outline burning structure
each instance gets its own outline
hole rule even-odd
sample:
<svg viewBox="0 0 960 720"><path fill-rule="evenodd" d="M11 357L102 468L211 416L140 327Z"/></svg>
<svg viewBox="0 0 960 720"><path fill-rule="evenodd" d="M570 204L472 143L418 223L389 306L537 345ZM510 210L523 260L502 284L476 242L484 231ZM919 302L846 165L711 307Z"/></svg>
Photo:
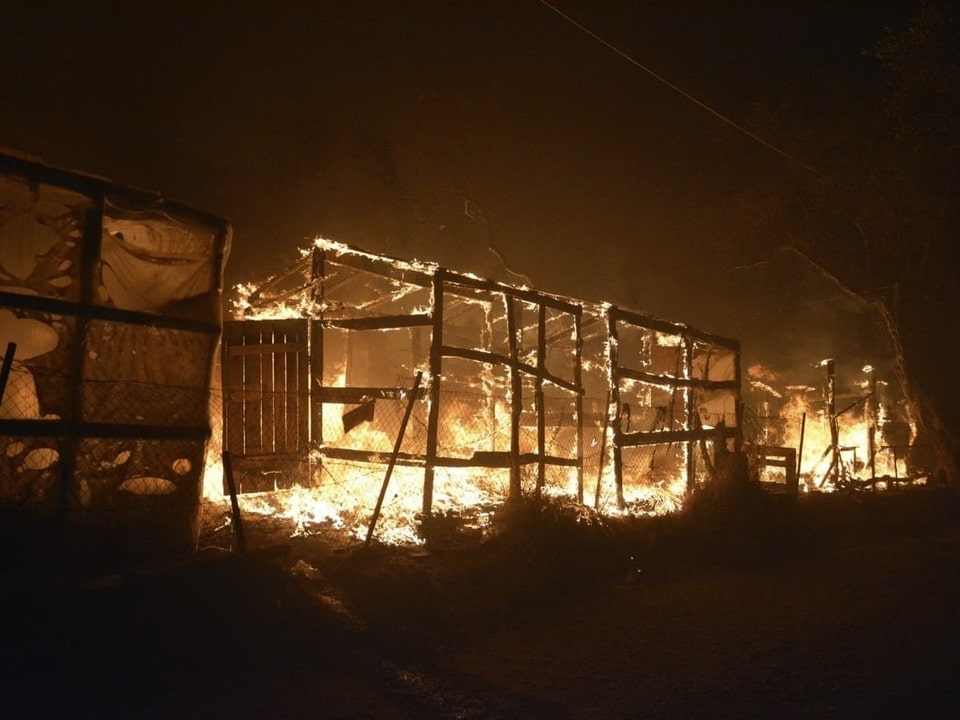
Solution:
<svg viewBox="0 0 960 720"><path fill-rule="evenodd" d="M924 482L930 471L923 458L926 448L916 441L917 433L904 408L896 386L880 378L878 369L871 365L858 365L839 376L836 359L828 358L809 366L819 376L817 384L785 384L777 373L758 365L746 369L748 388L744 391L746 433L759 445L767 443L793 449L796 480L804 491L883 489L902 483Z"/></svg>
<svg viewBox="0 0 960 720"><path fill-rule="evenodd" d="M780 399L782 427L751 428L743 418L739 342L618 307L486 280L427 263L386 257L318 239L291 268L255 287L242 287L238 318L222 327L223 447L229 454L236 486L247 501L288 492L283 512L301 523L333 524L356 533L383 510L385 535L409 539L414 518L449 513L478 518L508 498L544 494L564 497L604 512L663 513L677 508L687 491L715 475L725 453L747 447L759 468L776 467L786 488L855 487L868 461L871 479L904 477L909 438L898 440L884 419L874 374L864 397L838 409L830 369L829 396L817 418L799 390L786 397L755 377L750 385ZM211 372L220 333L221 276L231 233L225 220L149 193L9 155L0 155L0 510L5 530L92 532L115 546L167 551L191 548L195 538L206 464L222 438L210 427ZM865 442L853 442L852 415L865 419ZM813 437L817 419L827 439Z"/></svg>
<svg viewBox="0 0 960 720"><path fill-rule="evenodd" d="M150 193L10 155L0 155L0 352L4 353L0 390L0 502L3 530L15 532L20 543L46 529L67 540L104 539L110 548L159 553L190 549L196 540L206 444L211 427L208 409L212 368L221 329L221 275L231 231L225 220Z"/></svg>
<svg viewBox="0 0 960 720"><path fill-rule="evenodd" d="M391 481L392 513L401 516L482 508L526 494L562 495L605 511L661 512L675 508L687 490L712 474L716 457L740 443L740 357L739 342L607 304L583 301L486 280L426 263L388 258L319 238L288 271L242 291L239 319L225 323L222 356L224 392L224 448L230 453L237 489L246 494L296 486L312 488L310 519L357 527L369 517L379 490L383 499L385 467L398 468Z"/></svg>

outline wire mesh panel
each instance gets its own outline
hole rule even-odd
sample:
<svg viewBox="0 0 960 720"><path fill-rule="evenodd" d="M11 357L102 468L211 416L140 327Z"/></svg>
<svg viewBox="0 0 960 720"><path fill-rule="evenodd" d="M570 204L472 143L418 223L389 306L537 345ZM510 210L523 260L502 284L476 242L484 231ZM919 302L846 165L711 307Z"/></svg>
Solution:
<svg viewBox="0 0 960 720"><path fill-rule="evenodd" d="M90 320L86 326L84 346L88 348L83 377L82 410L85 420L92 422L109 422L137 425L161 423L168 426L203 427L208 423L209 361L216 349L216 337L204 333L103 320Z"/></svg>
<svg viewBox="0 0 960 720"><path fill-rule="evenodd" d="M511 467L510 497L522 495L528 466L535 468L537 480L532 492L541 493L546 483L547 467L558 464L575 468L579 495L582 491L581 380L580 307L555 298L444 272L436 286L435 308L440 312L435 318L432 361L440 383L434 397L439 406L436 417L436 463L443 465L445 457L462 457L479 468ZM455 398L465 392L479 395L474 407L461 411Z"/></svg>
<svg viewBox="0 0 960 720"><path fill-rule="evenodd" d="M440 420L437 431L437 452L440 457L463 459L478 458L490 453L509 452L511 427L510 420L510 398L492 388L489 394L449 383L444 385L439 394L439 410ZM469 365L474 372L480 369L480 363L465 361L451 364L465 369ZM525 451L529 452L532 446L528 443Z"/></svg>
<svg viewBox="0 0 960 720"><path fill-rule="evenodd" d="M324 402L323 407L324 455L334 456L340 451L349 451L353 453L388 456L392 453L400 433L402 419L408 402L408 397L397 396L364 399L357 402ZM399 451L405 456L422 456L425 448L425 435L423 431L415 432L413 428L425 428L427 409L424 402L418 401L413 404L408 427L403 436Z"/></svg>
<svg viewBox="0 0 960 720"><path fill-rule="evenodd" d="M627 447L622 450L622 505L627 509L642 513L656 514L677 509L686 491L686 443L666 443Z"/></svg>
<svg viewBox="0 0 960 720"><path fill-rule="evenodd" d="M739 345L734 341L707 335L687 327L612 308L608 314L611 362L614 454L618 503L622 508L629 504L629 488L638 484L646 489L641 495L669 492L678 504L687 491L712 475L714 466L706 452L710 448L723 454L735 444L739 435Z"/></svg>

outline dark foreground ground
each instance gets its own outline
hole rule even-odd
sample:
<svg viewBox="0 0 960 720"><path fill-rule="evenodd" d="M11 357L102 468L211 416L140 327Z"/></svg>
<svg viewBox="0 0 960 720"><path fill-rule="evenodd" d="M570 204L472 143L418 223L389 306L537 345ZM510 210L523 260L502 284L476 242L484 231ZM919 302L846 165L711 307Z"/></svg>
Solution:
<svg viewBox="0 0 960 720"><path fill-rule="evenodd" d="M4 590L0 684L8 717L201 718L960 718L960 518L955 495L925 490L878 496L823 498L790 506L751 505L728 513L712 507L694 517L612 525L547 508L526 508L484 543L447 541L428 550L331 547L315 537L252 551L245 558L212 549L170 562L83 578L14 576Z"/></svg>

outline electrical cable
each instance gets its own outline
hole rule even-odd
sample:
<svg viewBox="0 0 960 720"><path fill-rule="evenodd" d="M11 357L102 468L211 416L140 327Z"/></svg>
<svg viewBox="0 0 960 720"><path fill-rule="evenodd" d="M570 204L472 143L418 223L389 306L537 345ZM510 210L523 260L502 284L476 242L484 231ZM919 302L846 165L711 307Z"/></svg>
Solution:
<svg viewBox="0 0 960 720"><path fill-rule="evenodd" d="M826 174L804 162L766 140L729 118L644 65L631 56L556 7L546 0L538 0L541 4L555 13L572 25L609 49L662 84L685 98L721 121L765 147L806 170L822 178L827 178Z"/></svg>

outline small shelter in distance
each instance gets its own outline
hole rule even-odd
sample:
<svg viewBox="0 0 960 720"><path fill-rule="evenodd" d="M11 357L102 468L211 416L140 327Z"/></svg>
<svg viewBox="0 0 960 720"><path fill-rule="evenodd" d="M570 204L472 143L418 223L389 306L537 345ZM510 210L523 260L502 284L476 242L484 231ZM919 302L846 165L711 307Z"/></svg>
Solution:
<svg viewBox="0 0 960 720"><path fill-rule="evenodd" d="M385 257L319 238L290 269L244 292L243 319L225 322L222 350L225 450L230 452L239 492L268 491L297 484L330 489L335 505L348 492L369 508L389 461L403 467L418 489L408 511L424 513L543 493L564 496L601 509L661 512L712 472L712 457L717 448L733 449L739 441L740 351L737 341L604 303L585 301L487 280L422 262ZM396 446L407 401L411 428ZM418 372L424 379L412 401L408 398Z"/></svg>

